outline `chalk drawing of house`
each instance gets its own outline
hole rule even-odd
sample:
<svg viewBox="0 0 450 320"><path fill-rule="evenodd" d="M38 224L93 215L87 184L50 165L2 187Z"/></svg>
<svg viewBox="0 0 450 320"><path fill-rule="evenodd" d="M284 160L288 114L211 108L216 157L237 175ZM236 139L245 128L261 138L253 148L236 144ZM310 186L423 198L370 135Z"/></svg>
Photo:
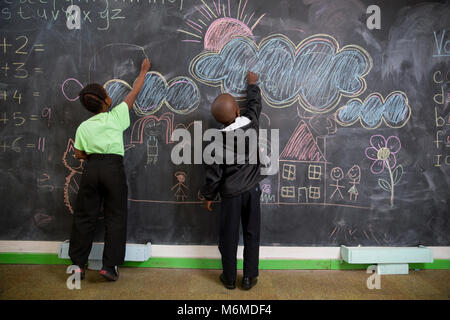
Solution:
<svg viewBox="0 0 450 320"><path fill-rule="evenodd" d="M278 175L279 182L278 197L279 203L318 203L325 202L326 180L325 182L326 172L325 143L325 138L315 138L306 122L301 120L281 153L279 160L279 171Z"/></svg>

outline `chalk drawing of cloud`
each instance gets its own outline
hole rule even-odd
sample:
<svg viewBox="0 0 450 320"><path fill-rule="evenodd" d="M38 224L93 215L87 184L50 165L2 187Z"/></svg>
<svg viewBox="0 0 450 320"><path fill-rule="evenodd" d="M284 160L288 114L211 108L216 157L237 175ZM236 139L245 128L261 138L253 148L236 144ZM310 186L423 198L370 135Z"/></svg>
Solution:
<svg viewBox="0 0 450 320"><path fill-rule="evenodd" d="M340 108L336 112L336 119L339 124L343 126L350 126L359 120L362 126L367 129L374 129L379 127L384 122L388 127L395 128L403 127L408 121L411 115L411 111L406 94L400 91L394 91L388 95L385 100L379 93L372 93L363 101L357 98L349 100L346 105Z"/></svg>
<svg viewBox="0 0 450 320"><path fill-rule="evenodd" d="M220 86L222 91L238 97L245 93L247 71L251 70L259 75L259 84L265 101L272 107L281 108L289 106L298 101L302 107L311 112L322 113L332 110L338 103L342 96L354 97L359 95L366 89L365 76L370 70L372 66L372 60L369 54L361 47L349 45L340 49L336 40L330 36L320 34L309 37L296 46L284 35L278 34L263 39L259 45L249 38L243 37L233 38L218 52L204 52L195 57L190 64L190 74L198 81L213 86Z"/></svg>
<svg viewBox="0 0 450 320"><path fill-rule="evenodd" d="M194 81L186 77L176 77L167 82L165 78L158 72L151 71L146 74L143 87L137 98L133 107L138 116L143 116L152 114L158 111L164 104L172 111L179 114L186 114L195 110L198 106L200 100L200 96L198 88ZM113 101L112 106L116 105L121 102L131 90L131 86L125 81L117 79L107 81L104 86Z"/></svg>

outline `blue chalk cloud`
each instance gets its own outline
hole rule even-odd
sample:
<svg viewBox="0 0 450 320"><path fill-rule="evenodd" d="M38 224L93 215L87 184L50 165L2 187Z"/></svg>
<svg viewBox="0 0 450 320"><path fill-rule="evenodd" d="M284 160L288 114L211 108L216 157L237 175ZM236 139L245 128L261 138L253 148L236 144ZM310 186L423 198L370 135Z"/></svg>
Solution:
<svg viewBox="0 0 450 320"><path fill-rule="evenodd" d="M284 35L275 35L265 39L258 45L249 38L234 38L227 43L219 53L211 52L205 52L198 55L190 64L190 73L197 80L208 85L221 86L221 90L236 96L243 96L245 92L247 71L251 70L259 75L259 84L264 98L268 104L274 107L286 107L298 101L306 110L317 113L322 113L332 110L338 103L342 95L354 97L362 93L366 87L364 77L370 70L372 66L372 61L368 53L362 48L355 46L347 46L341 49L334 38L324 35L313 36L306 39L296 46Z"/></svg>
<svg viewBox="0 0 450 320"><path fill-rule="evenodd" d="M397 128L402 127L406 124L410 117L411 111L406 94L399 91L394 91L385 99L378 93L373 93L370 95L363 101L359 99L351 99L347 104L336 111L336 119L339 124L345 126L350 126L359 120L363 127L369 129L374 129L379 127L384 122L388 127Z"/></svg>
<svg viewBox="0 0 450 320"><path fill-rule="evenodd" d="M152 71L146 74L143 87L138 96L133 107L137 115L142 116L149 115L155 113L165 104L171 111L180 114L186 114L195 110L198 106L200 99L200 94L196 83L189 78L185 77L177 77L167 82L165 78L160 73ZM118 79L114 79L105 83L104 87L112 99L112 105L114 106L123 101L124 97L131 91L131 86L124 81Z"/></svg>

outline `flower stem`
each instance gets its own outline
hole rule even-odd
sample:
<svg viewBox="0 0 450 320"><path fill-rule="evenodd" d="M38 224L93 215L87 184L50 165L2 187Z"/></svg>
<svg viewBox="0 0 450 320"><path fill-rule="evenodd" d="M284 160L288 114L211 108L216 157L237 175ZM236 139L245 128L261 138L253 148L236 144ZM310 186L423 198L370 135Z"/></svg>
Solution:
<svg viewBox="0 0 450 320"><path fill-rule="evenodd" d="M388 169L390 177L391 183L391 196L390 201L391 207L393 207L394 193L394 184L392 171L389 165L389 164L388 160L385 160L385 163Z"/></svg>

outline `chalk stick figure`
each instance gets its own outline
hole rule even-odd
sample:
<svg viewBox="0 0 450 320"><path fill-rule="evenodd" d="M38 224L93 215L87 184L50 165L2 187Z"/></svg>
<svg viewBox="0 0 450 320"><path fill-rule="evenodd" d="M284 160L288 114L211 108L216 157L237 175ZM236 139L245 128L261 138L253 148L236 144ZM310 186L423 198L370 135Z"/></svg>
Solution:
<svg viewBox="0 0 450 320"><path fill-rule="evenodd" d="M337 191L341 197L342 200L343 198L343 196L340 190L341 188L345 188L345 186L341 186L338 182L344 178L344 174L342 169L340 167L336 167L332 169L330 175L335 184L330 184L330 186L335 187L334 191L330 197L331 200Z"/></svg>
<svg viewBox="0 0 450 320"><path fill-rule="evenodd" d="M355 185L360 183L361 171L360 167L357 165L353 165L350 169L347 174L347 175L351 182L349 183L352 185L348 192L350 195L350 200L351 202L354 195L354 200L352 201L356 201L358 196L358 192L356 187L357 186Z"/></svg>
<svg viewBox="0 0 450 320"><path fill-rule="evenodd" d="M184 201L187 196L186 197L185 190L189 189L184 183L186 179L186 173L180 171L175 173L175 177L176 177L178 182L170 189L173 190L176 188L177 188L175 194L174 194L177 201L182 200L180 201Z"/></svg>
<svg viewBox="0 0 450 320"><path fill-rule="evenodd" d="M152 120L147 123L144 129L144 132L147 137L146 145L147 147L147 158L146 163L147 165L156 164L158 157L159 146L159 142L158 138L161 132L161 123L156 121L152 119Z"/></svg>

